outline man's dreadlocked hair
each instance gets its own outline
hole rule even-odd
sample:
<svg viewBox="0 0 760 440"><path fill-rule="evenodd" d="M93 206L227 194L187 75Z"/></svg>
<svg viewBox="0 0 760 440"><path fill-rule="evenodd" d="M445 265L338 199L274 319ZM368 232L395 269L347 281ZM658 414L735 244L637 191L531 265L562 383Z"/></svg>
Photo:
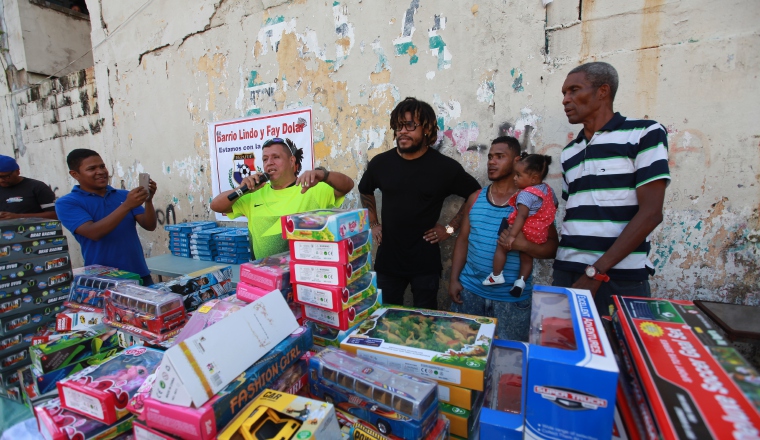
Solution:
<svg viewBox="0 0 760 440"><path fill-rule="evenodd" d="M427 103L412 97L407 97L396 106L392 112L390 118L390 125L394 133L394 140L402 125L399 123L405 121L405 116L407 112L411 113L413 117L417 119L421 125L423 132L423 138L424 146L431 146L436 142L438 129L436 116L432 107Z"/></svg>

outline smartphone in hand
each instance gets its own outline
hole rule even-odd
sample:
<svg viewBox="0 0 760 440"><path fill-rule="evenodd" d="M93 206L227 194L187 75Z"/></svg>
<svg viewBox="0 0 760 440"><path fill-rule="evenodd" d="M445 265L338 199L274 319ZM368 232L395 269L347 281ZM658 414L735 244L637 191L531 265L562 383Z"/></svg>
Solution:
<svg viewBox="0 0 760 440"><path fill-rule="evenodd" d="M147 190L146 191L150 192L150 177L149 173L140 173L139 176L139 186L143 187Z"/></svg>

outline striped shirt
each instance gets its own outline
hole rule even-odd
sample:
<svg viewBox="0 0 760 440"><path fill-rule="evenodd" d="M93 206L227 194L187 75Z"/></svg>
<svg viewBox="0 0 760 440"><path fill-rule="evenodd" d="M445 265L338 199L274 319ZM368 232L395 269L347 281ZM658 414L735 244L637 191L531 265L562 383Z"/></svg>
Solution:
<svg viewBox="0 0 760 440"><path fill-rule="evenodd" d="M532 274L526 281L526 286L521 297L517 298L511 296L509 292L519 275L520 265L519 251L512 251L508 253L503 272L506 283L488 286L484 286L482 282L493 271L493 261L498 239L498 232L503 218L508 217L514 209L508 205L501 207L493 204L487 199L488 188L484 188L480 192L469 213L470 232L468 238L468 249L466 263L460 275L460 281L464 288L471 292L487 299L509 302L521 301L529 297L532 293Z"/></svg>
<svg viewBox="0 0 760 440"><path fill-rule="evenodd" d="M565 216L561 231L561 238L554 265L555 269L582 273L587 265L592 265L609 249L638 210L637 188L653 181L663 179L670 181L668 162L667 134L663 126L654 121L630 119L615 113L612 119L587 142L582 129L577 138L564 148L561 157L563 180L562 198L567 201ZM648 258L651 233L636 249L606 273L613 279L628 280L646 280L650 274L647 268L653 267Z"/></svg>

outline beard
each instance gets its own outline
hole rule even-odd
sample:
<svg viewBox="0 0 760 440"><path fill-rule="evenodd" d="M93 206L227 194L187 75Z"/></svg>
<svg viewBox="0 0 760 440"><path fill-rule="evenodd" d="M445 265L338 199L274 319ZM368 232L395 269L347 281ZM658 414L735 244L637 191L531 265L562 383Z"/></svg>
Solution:
<svg viewBox="0 0 760 440"><path fill-rule="evenodd" d="M396 144L400 152L407 154L411 153L415 153L421 150L423 146L424 142L424 140L420 141L419 143L413 144L408 147L401 147L398 142L398 140L396 140Z"/></svg>

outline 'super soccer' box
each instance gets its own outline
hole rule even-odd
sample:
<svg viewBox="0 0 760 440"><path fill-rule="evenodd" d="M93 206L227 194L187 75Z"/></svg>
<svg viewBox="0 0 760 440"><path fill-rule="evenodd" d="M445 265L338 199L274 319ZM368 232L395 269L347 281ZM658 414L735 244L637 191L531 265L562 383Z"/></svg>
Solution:
<svg viewBox="0 0 760 440"><path fill-rule="evenodd" d="M293 259L307 261L320 261L344 264L354 260L360 256L370 252L372 245L371 231L366 231L336 242L313 241L307 240L289 240L290 253Z"/></svg>
<svg viewBox="0 0 760 440"><path fill-rule="evenodd" d="M735 438L757 438L760 434L760 385L757 379L760 373L730 345L723 331L690 301L627 297L614 297L617 311L614 320L619 340L624 342L624 354L633 365L635 376L648 404L656 429L652 430L662 438L668 439L685 438L718 438L728 436Z"/></svg>
<svg viewBox="0 0 760 440"><path fill-rule="evenodd" d="M68 255L44 255L42 256L26 257L19 260L0 264L0 280L21 278L35 274L41 274L54 271L70 269L71 265L70 259Z"/></svg>
<svg viewBox="0 0 760 440"><path fill-rule="evenodd" d="M368 272L345 287L335 286L330 286L322 284L311 284L299 283L293 284L294 294L294 299L298 302L305 305L317 307L336 312L340 312L373 295L377 292L376 272Z"/></svg>
<svg viewBox="0 0 760 440"><path fill-rule="evenodd" d="M529 339L529 354L527 380L523 382L527 393L525 409L525 438L559 437L561 433L569 438L609 438L612 431L615 401L619 371L609 342L589 291L541 286L534 286Z"/></svg>
<svg viewBox="0 0 760 440"><path fill-rule="evenodd" d="M0 244L0 264L24 259L33 256L51 255L66 252L68 251L68 244L65 236L55 237L14 243L12 244Z"/></svg>
<svg viewBox="0 0 760 440"><path fill-rule="evenodd" d="M363 300L358 302L344 310L340 312L331 311L307 305L303 305L303 315L310 320L341 330L347 330L365 319L373 312L382 306L382 293L379 289L374 295L370 296Z"/></svg>
<svg viewBox="0 0 760 440"><path fill-rule="evenodd" d="M0 220L0 243L15 243L33 240L44 239L63 235L60 221L40 218L26 218L24 219Z"/></svg>
<svg viewBox="0 0 760 440"><path fill-rule="evenodd" d="M371 270L371 254L367 253L352 261L344 264L323 262L311 262L295 260L290 260L290 274L292 283L304 283L345 287L352 283Z"/></svg>
<svg viewBox="0 0 760 440"><path fill-rule="evenodd" d="M524 342L495 340L492 349L493 353L491 361L489 378L490 384L487 388L484 405L481 411L479 427L480 438L491 440L523 440L525 406L526 402L526 390L523 385L527 378L528 352L528 346Z"/></svg>
<svg viewBox="0 0 760 440"><path fill-rule="evenodd" d="M287 240L306 240L336 242L369 230L369 218L367 209L353 210L349 211L336 209L325 209L289 215L281 217L281 222L283 238Z"/></svg>
<svg viewBox="0 0 760 440"><path fill-rule="evenodd" d="M474 390L482 391L493 337L496 329L497 319L449 312L389 306L377 310L341 343L341 348L378 363L417 376Z"/></svg>

